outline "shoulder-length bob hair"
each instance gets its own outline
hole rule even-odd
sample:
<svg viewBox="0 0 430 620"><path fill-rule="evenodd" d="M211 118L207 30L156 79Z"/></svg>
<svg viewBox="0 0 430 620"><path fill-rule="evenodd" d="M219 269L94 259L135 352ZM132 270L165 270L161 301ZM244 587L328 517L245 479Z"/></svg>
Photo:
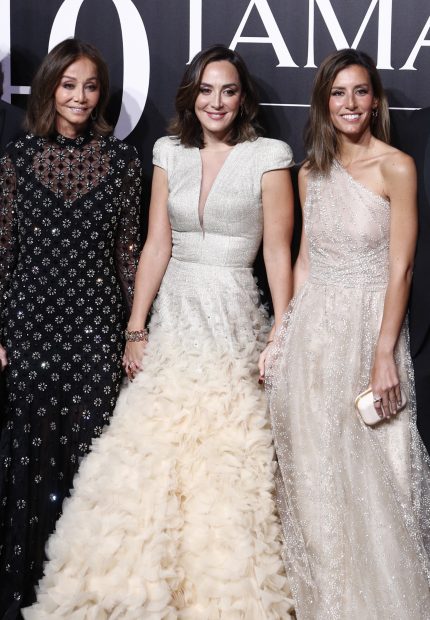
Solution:
<svg viewBox="0 0 430 620"><path fill-rule="evenodd" d="M75 38L70 38L59 43L45 56L33 79L26 117L26 128L37 136L47 137L53 135L56 130L56 119L55 92L67 67L81 58L87 58L96 65L100 91L100 95L97 107L97 115L95 120L89 119L89 126L96 134L107 135L113 130L105 118L105 112L109 97L109 76L107 66L99 51L92 45L81 41Z"/></svg>
<svg viewBox="0 0 430 620"><path fill-rule="evenodd" d="M372 58L364 52L352 49L343 49L332 54L323 61L317 72L312 93L309 119L305 133L305 145L307 153L307 164L309 169L327 174L334 159L338 156L339 146L339 135L330 118L329 103L333 82L340 71L352 65L357 65L365 68L369 76L374 96L378 101L377 114L371 116L370 130L375 137L389 144L390 136L390 126L388 102L375 64Z"/></svg>
<svg viewBox="0 0 430 620"><path fill-rule="evenodd" d="M176 116L170 124L169 129L170 133L177 136L184 146L203 148L204 142L202 129L194 110L195 102L198 96L204 70L209 63L220 61L228 61L236 68L240 81L242 96L241 108L235 119L227 141L231 145L257 138L260 133L260 127L257 120L258 108L258 98L256 86L241 56L236 52L223 45L216 44L198 53L193 59L185 72L177 93L175 102Z"/></svg>

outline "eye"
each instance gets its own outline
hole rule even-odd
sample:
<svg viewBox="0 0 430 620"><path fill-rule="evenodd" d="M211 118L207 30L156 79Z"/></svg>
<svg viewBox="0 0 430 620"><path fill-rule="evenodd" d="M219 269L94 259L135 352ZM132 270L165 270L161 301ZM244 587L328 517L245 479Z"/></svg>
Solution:
<svg viewBox="0 0 430 620"><path fill-rule="evenodd" d="M231 97L236 95L238 91L234 89L228 88L230 89L226 89L224 92L227 96Z"/></svg>
<svg viewBox="0 0 430 620"><path fill-rule="evenodd" d="M92 92L96 91L98 89L98 85L94 84L95 83L91 83L87 85L86 88Z"/></svg>
<svg viewBox="0 0 430 620"><path fill-rule="evenodd" d="M343 95L343 91L336 89L331 92L331 96L341 96Z"/></svg>
<svg viewBox="0 0 430 620"><path fill-rule="evenodd" d="M360 88L355 92L359 95L367 95L369 91L368 90L367 88Z"/></svg>
<svg viewBox="0 0 430 620"><path fill-rule="evenodd" d="M66 89L72 89L74 88L74 84L69 82L67 82L62 84L62 87Z"/></svg>
<svg viewBox="0 0 430 620"><path fill-rule="evenodd" d="M200 86L199 91L203 94L210 94L210 88L206 86Z"/></svg>

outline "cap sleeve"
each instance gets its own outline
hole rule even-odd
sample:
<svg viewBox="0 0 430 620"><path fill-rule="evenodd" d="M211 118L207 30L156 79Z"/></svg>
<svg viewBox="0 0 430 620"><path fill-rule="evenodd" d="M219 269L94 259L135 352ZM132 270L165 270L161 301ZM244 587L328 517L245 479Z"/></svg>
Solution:
<svg viewBox="0 0 430 620"><path fill-rule="evenodd" d="M167 136L165 136L157 140L154 145L153 150L153 165L157 166L167 171L168 171L169 160L172 156L174 147L177 143L177 139Z"/></svg>
<svg viewBox="0 0 430 620"><path fill-rule="evenodd" d="M261 160L261 171L262 173L274 170L288 168L294 165L293 155L291 147L283 141L272 139L264 139L264 147Z"/></svg>

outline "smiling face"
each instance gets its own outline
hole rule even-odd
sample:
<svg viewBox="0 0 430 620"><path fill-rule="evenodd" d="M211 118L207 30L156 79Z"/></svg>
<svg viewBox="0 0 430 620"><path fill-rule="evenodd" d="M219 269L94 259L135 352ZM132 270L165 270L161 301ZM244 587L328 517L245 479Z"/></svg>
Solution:
<svg viewBox="0 0 430 620"><path fill-rule="evenodd" d="M329 102L329 110L330 118L336 130L346 137L359 139L368 129L370 132L370 124L373 110L378 108L378 99L374 96L369 73L365 68L359 65L350 65L336 75L331 88Z"/></svg>
<svg viewBox="0 0 430 620"><path fill-rule="evenodd" d="M203 72L198 95L195 101L194 110L202 128L205 143L212 141L223 141L228 135L235 118L239 112L242 98L242 91L238 73L234 65L228 61L223 60L209 63L205 68Z"/></svg>
<svg viewBox="0 0 430 620"><path fill-rule="evenodd" d="M67 137L73 138L83 132L93 111L96 107L100 96L100 89L96 65L86 57L82 57L67 67L62 76L59 84L55 91L56 127L57 131Z"/></svg>

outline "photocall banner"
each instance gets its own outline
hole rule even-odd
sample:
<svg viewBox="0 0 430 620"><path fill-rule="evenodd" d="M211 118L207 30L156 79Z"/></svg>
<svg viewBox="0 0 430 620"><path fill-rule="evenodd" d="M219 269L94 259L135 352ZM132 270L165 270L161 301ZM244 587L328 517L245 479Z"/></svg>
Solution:
<svg viewBox="0 0 430 620"><path fill-rule="evenodd" d="M422 0L276 0L46 0L35 2L31 0L0 0L0 55L4 73L3 99L24 107L33 74L42 57L59 41L75 35L96 45L102 52L110 68L112 87L111 114L116 126L115 134L136 145L143 156L146 174L150 175L152 146L156 138L165 133L166 126L173 113L174 96L183 71L195 52L214 43L224 43L243 55L260 88L262 120L268 136L284 139L293 147L297 162L303 157L302 135L307 116L311 88L317 66L326 55L336 49L352 47L368 51L377 62L394 113L430 105L430 3Z"/></svg>

